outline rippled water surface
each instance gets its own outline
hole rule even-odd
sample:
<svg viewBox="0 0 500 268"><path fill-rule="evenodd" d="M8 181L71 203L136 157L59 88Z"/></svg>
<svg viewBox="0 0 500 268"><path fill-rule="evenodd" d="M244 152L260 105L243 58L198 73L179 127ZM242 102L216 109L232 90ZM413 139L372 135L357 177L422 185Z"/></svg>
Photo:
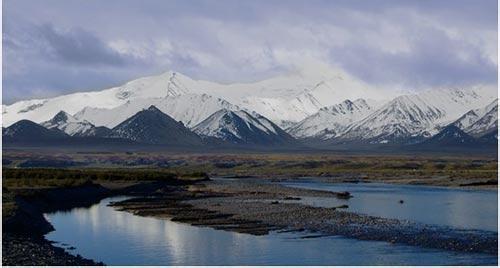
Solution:
<svg viewBox="0 0 500 268"><path fill-rule="evenodd" d="M126 212L117 211L106 205L113 201L124 199L123 198L108 198L89 208L74 209L68 212L58 212L45 215L57 230L46 235L47 239L58 242L63 247L76 247L68 251L111 265L278 265L344 265L411 264L415 265L434 264L496 264L497 260L496 256L458 253L391 244L383 242L360 241L338 237L325 237L302 239L303 233L275 233L265 236L255 236L191 226L170 221L136 216Z"/></svg>

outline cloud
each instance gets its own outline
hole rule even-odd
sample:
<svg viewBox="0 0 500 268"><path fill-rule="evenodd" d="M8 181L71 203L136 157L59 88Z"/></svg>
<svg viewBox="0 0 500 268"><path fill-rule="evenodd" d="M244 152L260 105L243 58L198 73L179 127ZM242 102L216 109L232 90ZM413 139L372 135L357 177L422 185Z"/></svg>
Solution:
<svg viewBox="0 0 500 268"><path fill-rule="evenodd" d="M493 38L492 31L478 30L473 31L448 27L428 18L424 18L411 12L407 13L403 22L397 26L389 22L394 21L395 13L387 12L385 20L379 20L378 27L376 22L368 23L360 32L354 33L359 37L345 45L340 49L332 49L329 56L346 69L369 83L385 84L401 84L411 89L425 88L432 86L466 86L477 83L497 83L497 50L485 44L495 45L497 40Z"/></svg>
<svg viewBox="0 0 500 268"><path fill-rule="evenodd" d="M122 66L126 64L128 59L124 57L114 50L101 40L91 33L79 28L74 28L69 31L63 32L56 31L52 24L45 24L37 28L41 37L47 44L51 57L64 63L80 65L107 65Z"/></svg>
<svg viewBox="0 0 500 268"><path fill-rule="evenodd" d="M6 0L4 4L4 61L4 101L37 96L47 96L82 89L103 88L142 76L175 70L197 79L215 80L223 83L260 80L287 71L309 61L320 61L344 69L353 76L381 87L397 85L416 90L443 85L470 85L480 83L497 83L497 2L493 0L410 0L406 1L386 0L363 1L359 0L291 0L287 1L273 0L240 1L222 0L171 1L151 0L139 1L57 0L36 1L28 0Z"/></svg>

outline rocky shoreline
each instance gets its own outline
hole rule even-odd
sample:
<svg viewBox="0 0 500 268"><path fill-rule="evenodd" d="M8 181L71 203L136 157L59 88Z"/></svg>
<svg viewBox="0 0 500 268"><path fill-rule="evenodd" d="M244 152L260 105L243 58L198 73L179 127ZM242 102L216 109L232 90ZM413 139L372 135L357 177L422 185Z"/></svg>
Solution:
<svg viewBox="0 0 500 268"><path fill-rule="evenodd" d="M257 235L265 235L272 231L304 230L322 235L339 235L355 239L383 241L421 247L466 252L497 254L497 233L491 232L458 230L449 228L415 223L406 221L376 217L342 211L342 207L332 208L313 207L298 203L286 202L308 196L340 198L347 198L342 194L323 191L306 190L287 187L275 184L235 181L227 182L213 181L188 187L186 191L158 192L153 196L146 198L134 198L110 204L117 209L126 211L142 216L149 216L169 219L198 226L206 226L211 228Z"/></svg>
<svg viewBox="0 0 500 268"><path fill-rule="evenodd" d="M2 239L2 265L11 266L81 266L85 265L98 266L105 264L86 259L79 255L74 256L68 253L63 249L55 246L49 241L40 237L34 237L27 235L7 233L4 233Z"/></svg>

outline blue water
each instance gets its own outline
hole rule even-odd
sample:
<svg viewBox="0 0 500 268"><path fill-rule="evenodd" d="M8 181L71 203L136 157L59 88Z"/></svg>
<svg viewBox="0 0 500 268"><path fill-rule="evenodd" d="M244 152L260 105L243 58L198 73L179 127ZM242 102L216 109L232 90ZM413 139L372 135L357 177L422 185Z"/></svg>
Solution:
<svg viewBox="0 0 500 268"><path fill-rule="evenodd" d="M345 204L350 207L345 210L349 211L387 218L393 218L429 224L441 225L461 229L471 229L497 232L498 220L498 191L478 190L467 190L438 187L403 185L397 185L378 183L324 183L311 180L301 180L282 183L287 186L309 189L327 190L336 192L347 191L353 195L352 199L344 200L333 198L304 198L298 202L305 203L313 206L332 207ZM403 199L403 204L398 202Z"/></svg>
<svg viewBox="0 0 500 268"><path fill-rule="evenodd" d="M275 233L265 236L256 236L187 225L166 220L136 216L130 213L117 211L106 205L113 201L124 199L123 198L108 198L89 208L74 209L68 212L58 212L44 215L56 229L45 237L53 241L58 241L60 245L73 246L77 249L67 251L111 265L452 265L474 265L497 264L497 257L483 254L467 254L371 241L361 241L339 237L324 237L305 239L299 239L305 233Z"/></svg>

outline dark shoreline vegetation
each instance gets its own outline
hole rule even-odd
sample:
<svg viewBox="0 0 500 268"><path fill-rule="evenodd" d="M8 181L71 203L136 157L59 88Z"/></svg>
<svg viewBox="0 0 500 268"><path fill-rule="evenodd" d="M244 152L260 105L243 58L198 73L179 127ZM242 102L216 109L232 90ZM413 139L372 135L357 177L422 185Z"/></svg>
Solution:
<svg viewBox="0 0 500 268"><path fill-rule="evenodd" d="M219 188L218 184L205 185L211 177L224 177L239 178L242 182L249 179L270 178L274 180L299 177L318 176L329 182L378 182L433 185L487 189L497 189L497 160L487 157L429 157L361 156L257 154L156 154L135 152L119 153L93 153L89 152L63 153L4 151L3 186L3 265L77 265L100 264L77 256L73 256L50 244L42 236L53 229L41 214L61 210L67 210L77 207L88 207L104 198L117 195L137 196L136 198L112 205L119 209L143 216L164 217L194 225L208 226L218 229L261 235L273 230L282 231L290 227L290 222L264 217L258 219L248 215L240 215L230 206L217 207L206 200L221 198L228 200L241 200L248 197L293 199L297 190L281 188L272 189L253 184L237 184L236 188ZM350 235L359 239L378 240L462 251L491 252L493 241L472 235L469 242L451 239L440 238L439 234L411 228L407 230L389 220L383 224L406 234L394 238L391 229L380 229L376 219L343 212L286 205L279 203L264 206L245 207L248 211L269 209L284 213L300 210L305 222L310 217L334 220L343 219L337 227L337 234ZM334 193L317 191L301 191L299 194L339 196ZM41 168L39 163L50 167L52 162L58 165L62 162L71 164L64 168ZM367 232L352 228L352 224L364 225L372 231ZM297 229L315 229L310 226L294 223ZM22 249L36 257L23 256ZM317 231L329 231L323 227L315 226ZM143 196L154 196L154 199L143 200ZM412 239L416 232L422 236L418 239ZM36 165L27 169L26 162Z"/></svg>

